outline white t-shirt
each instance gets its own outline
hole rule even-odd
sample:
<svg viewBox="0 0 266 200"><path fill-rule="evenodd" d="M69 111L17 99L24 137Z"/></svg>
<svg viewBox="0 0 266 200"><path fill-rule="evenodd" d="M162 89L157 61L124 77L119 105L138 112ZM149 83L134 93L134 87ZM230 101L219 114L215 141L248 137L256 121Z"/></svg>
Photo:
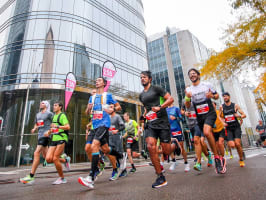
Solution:
<svg viewBox="0 0 266 200"><path fill-rule="evenodd" d="M208 82L201 82L196 86L193 85L187 88L186 89L187 92L191 92L192 94L192 99L191 99L193 103L200 103L208 99L206 97L206 92L207 94L210 90L214 95L216 92L216 91L212 85Z"/></svg>

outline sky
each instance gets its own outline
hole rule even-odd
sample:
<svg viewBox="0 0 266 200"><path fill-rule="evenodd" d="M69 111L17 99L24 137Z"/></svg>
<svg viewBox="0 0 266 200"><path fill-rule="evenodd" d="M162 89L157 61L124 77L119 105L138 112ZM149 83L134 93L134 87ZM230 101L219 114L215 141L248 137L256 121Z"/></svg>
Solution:
<svg viewBox="0 0 266 200"><path fill-rule="evenodd" d="M146 26L146 31L147 37L156 33L165 31L166 27L174 27L179 28L183 30L188 29L193 34L205 45L209 48L219 51L224 48L224 43L219 39L223 36L223 31L227 26L227 24L231 24L235 18L233 16L231 13L232 9L228 0L142 0L144 7L144 15Z"/></svg>

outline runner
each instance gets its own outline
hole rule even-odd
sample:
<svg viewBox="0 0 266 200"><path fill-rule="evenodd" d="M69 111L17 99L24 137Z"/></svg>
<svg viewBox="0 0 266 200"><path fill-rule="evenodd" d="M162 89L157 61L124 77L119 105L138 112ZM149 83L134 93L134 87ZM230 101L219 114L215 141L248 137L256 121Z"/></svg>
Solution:
<svg viewBox="0 0 266 200"><path fill-rule="evenodd" d="M60 158L60 157L64 151L65 146L68 141L68 131L70 130L70 126L67 118L65 114L66 113L62 113L63 105L61 102L55 102L53 106L53 111L55 114L52 121L51 128L48 132L45 133L45 136L50 136L52 133L52 140L47 153L46 159L48 163L52 163L53 162L56 168L59 175L59 178L55 181L52 183L56 185L60 184L67 183L67 181L64 177L63 171L62 167L61 162L64 163L70 162L70 160L64 158Z"/></svg>
<svg viewBox="0 0 266 200"><path fill-rule="evenodd" d="M233 158L232 150L228 144L227 131L226 127L224 128L225 130L224 144L225 148L225 154L228 155L228 150L230 154L230 159L234 159Z"/></svg>
<svg viewBox="0 0 266 200"><path fill-rule="evenodd" d="M195 170L200 171L202 170L201 163L202 152L208 158L208 162L207 166L210 167L211 167L213 162L212 160L211 153L212 152L208 151L207 145L205 142L205 138L203 133L200 129L198 125L197 118L194 106L193 107L193 103L190 104L190 107L186 107L185 104L185 100L183 100L182 105L181 114L185 115L186 117L188 126L192 135L194 139L195 150L196 154L195 164L193 167Z"/></svg>
<svg viewBox="0 0 266 200"><path fill-rule="evenodd" d="M98 166L100 150L105 154L109 154L114 156L121 160L121 168L123 171L126 166L126 157L113 148L109 147L108 142L109 144L109 130L111 123L110 114L114 111L121 110L121 107L117 101L113 99L112 94L104 92L104 88L108 82L102 77L98 77L96 81L97 94L90 97L89 102L88 109L88 113L93 113L92 122L94 130L94 136L92 142L92 156L91 169L90 174L86 178L80 177L78 178L78 182L84 186L93 189L94 187L94 182L96 179L99 172ZM115 159L112 159L111 162L115 161Z"/></svg>
<svg viewBox="0 0 266 200"><path fill-rule="evenodd" d="M185 101L186 107L190 107L191 102L192 102L195 109L198 123L198 125L203 132L208 141L209 144L214 155L215 165L216 169L216 173L220 174L222 172L222 168L218 153L217 152L216 146L215 144L215 140L212 133L212 127L213 127L217 117L216 114L215 110L212 104L211 99L218 99L219 97L218 93L216 92L210 83L202 82L200 80L200 73L197 69L192 68L188 71L188 75L193 85L187 88L186 89L186 94Z"/></svg>
<svg viewBox="0 0 266 200"><path fill-rule="evenodd" d="M263 142L263 147L266 148L266 126L264 125L262 120L259 120L259 123L256 127L256 131L259 133L262 144Z"/></svg>
<svg viewBox="0 0 266 200"><path fill-rule="evenodd" d="M226 159L224 157L224 142L225 132L224 128L223 121L220 116L220 112L217 108L217 106L216 102L213 102L213 105L216 111L217 117L216 122L215 120L215 125L213 129L213 134L215 139L216 145L217 150L221 160L222 166L223 168L222 173L225 173L226 171Z"/></svg>
<svg viewBox="0 0 266 200"><path fill-rule="evenodd" d="M121 132L125 129L125 125L121 117L114 111L111 114L111 125L109 129L109 145L110 147L115 149L120 153L122 154L124 152L123 149L123 145L122 134ZM112 175L109 180L114 181L112 180L116 180L118 177L118 173L116 169L120 167L119 159L115 160L113 160L111 163L113 167L113 170ZM107 155L110 161L113 159L116 159L115 157L108 154L109 155ZM121 173L122 175L122 172Z"/></svg>
<svg viewBox="0 0 266 200"><path fill-rule="evenodd" d="M50 140L50 138L44 136L45 132L46 132L50 130L50 126L52 122L53 115L50 111L50 105L48 101L42 101L40 104L40 112L36 115L35 119L35 123L34 127L31 131L32 135L37 129L38 131L38 143L34 153L34 158L31 171L29 175L25 177L20 179L20 183L21 182L25 184L33 184L35 179L34 176L36 172L38 166L40 162L40 154L42 154L45 160L48 149L48 145Z"/></svg>
<svg viewBox="0 0 266 200"><path fill-rule="evenodd" d="M144 116L148 121L145 126L145 135L148 148L151 160L156 172L158 176L156 180L152 185L153 188L158 188L167 185L167 182L162 172L159 160L158 153L156 148L157 140L159 137L164 155L168 155L172 152L177 148L179 148L177 144L171 144L171 136L170 127L167 114L166 109L169 105L173 103L174 99L170 96L171 95L160 87L151 85L152 79L150 71L142 71L141 74L141 82L144 88L143 92L140 94L139 99L143 104L145 109Z"/></svg>
<svg viewBox="0 0 266 200"><path fill-rule="evenodd" d="M131 120L128 112L127 112L125 113L124 113L123 117L125 121L126 132L123 137L124 138L126 139L126 146L128 158L132 168L131 167L130 173L132 173L136 172L136 169L133 160L133 158L139 158L141 154L145 159L147 159L147 155L144 154L144 150L140 155L139 150L139 144L138 142L141 131L139 131L139 126L135 120Z"/></svg>
<svg viewBox="0 0 266 200"><path fill-rule="evenodd" d="M225 126L227 130L228 145L232 148L237 148L238 154L240 159L239 162L240 167L244 167L245 165L244 160L244 156L241 143L241 128L239 123L238 118L244 119L246 116L238 104L232 103L230 99L230 95L228 92L224 92L223 95L224 102L225 103L220 106L221 116L223 120ZM240 113L241 115L237 114Z"/></svg>
<svg viewBox="0 0 266 200"><path fill-rule="evenodd" d="M181 148L182 155L184 160L184 164L185 166L184 171L186 172L190 171L190 167L187 160L187 153L184 148L184 138L182 134L182 130L180 122L182 119L181 113L179 108L174 106L173 103L166 109L168 115L168 119L169 119L172 136L172 138L177 139L178 142ZM172 171L173 170L174 170L177 164L174 153L172 153L171 156L172 160L171 161L171 165L169 169Z"/></svg>

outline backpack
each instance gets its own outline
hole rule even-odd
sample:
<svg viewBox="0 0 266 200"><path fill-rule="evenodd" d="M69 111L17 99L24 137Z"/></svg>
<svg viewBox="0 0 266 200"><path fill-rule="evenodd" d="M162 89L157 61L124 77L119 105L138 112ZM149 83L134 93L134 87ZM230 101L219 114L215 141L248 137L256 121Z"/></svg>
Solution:
<svg viewBox="0 0 266 200"><path fill-rule="evenodd" d="M60 123L60 118L62 114L66 114L62 112L61 112L58 117L57 120L57 122L55 123L57 123L61 126L62 126L64 125ZM65 131L58 134L65 133L68 137L69 135L69 131L67 130L63 130Z"/></svg>

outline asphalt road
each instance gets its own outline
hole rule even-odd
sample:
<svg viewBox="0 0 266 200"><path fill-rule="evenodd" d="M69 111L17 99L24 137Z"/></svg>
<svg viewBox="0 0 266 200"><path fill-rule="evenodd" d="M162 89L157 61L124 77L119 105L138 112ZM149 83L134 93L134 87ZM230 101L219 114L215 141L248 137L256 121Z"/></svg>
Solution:
<svg viewBox="0 0 266 200"><path fill-rule="evenodd" d="M203 161L203 171L199 173L193 170L186 173L184 171L184 165L181 160L175 171L172 172L168 170L170 164L165 164L166 171L165 175L169 185L159 189L154 189L150 187L156 177L154 173L153 167L147 165L147 163L142 163L137 169L136 173L112 182L108 180L112 170L105 170L104 174L96 181L94 190L90 190L85 187L80 185L77 181L79 176L86 176L88 172L72 172L66 173L68 184L59 185L55 186L51 184L57 177L56 173L41 174L37 175L34 185L28 186L17 182L19 178L24 176L29 171L19 171L18 173L7 175L0 174L0 199L23 199L27 200L34 199L42 200L69 199L91 199L95 200L100 199L117 199L121 200L146 199L162 199L166 200L179 199L217 200L224 199L232 200L237 199L250 199L255 200L266 199L266 149L259 149L246 152L246 167L240 168L238 164L238 157L235 155L233 160L227 159L227 173L223 175L219 175L214 172L214 167L206 168L207 163ZM191 168L194 162L190 160Z"/></svg>

